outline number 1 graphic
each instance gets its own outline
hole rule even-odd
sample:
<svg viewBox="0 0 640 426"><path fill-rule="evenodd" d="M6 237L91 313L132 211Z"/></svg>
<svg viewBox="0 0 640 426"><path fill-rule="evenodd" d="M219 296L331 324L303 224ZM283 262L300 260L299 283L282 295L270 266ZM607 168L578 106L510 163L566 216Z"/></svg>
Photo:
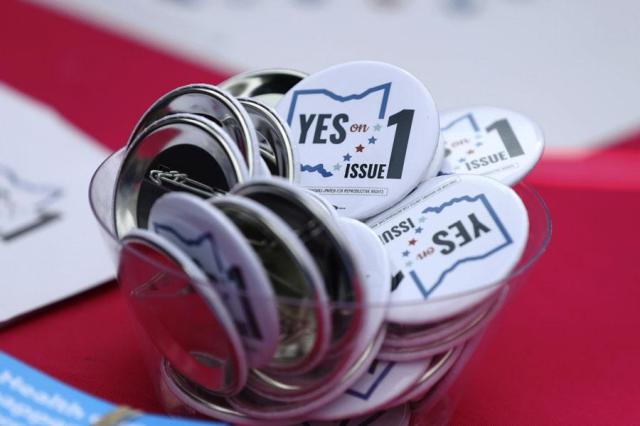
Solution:
<svg viewBox="0 0 640 426"><path fill-rule="evenodd" d="M389 117L387 128L396 125L396 129L389 164L388 172L386 178L389 179L400 179L402 176L407 148L414 114L414 110L404 109Z"/></svg>
<svg viewBox="0 0 640 426"><path fill-rule="evenodd" d="M487 133L488 132L496 130L504 145L506 150L510 157L516 157L522 155L524 155L524 151L513 130L510 124L507 119L502 119L495 122L486 128Z"/></svg>

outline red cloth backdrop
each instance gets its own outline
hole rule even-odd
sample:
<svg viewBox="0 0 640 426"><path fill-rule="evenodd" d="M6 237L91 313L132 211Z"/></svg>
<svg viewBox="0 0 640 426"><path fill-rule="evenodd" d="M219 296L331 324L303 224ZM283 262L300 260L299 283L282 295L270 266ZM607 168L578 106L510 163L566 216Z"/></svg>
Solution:
<svg viewBox="0 0 640 426"><path fill-rule="evenodd" d="M639 173L628 161L639 158L640 134L581 163L544 160L534 177L537 187L550 206L555 230L549 249L526 283L512 298L494 322L479 354L472 359L459 386L463 392L453 416L453 424L639 424L640 416L640 338L640 277L638 259L640 196ZM0 80L58 109L67 119L112 150L123 145L138 117L157 96L179 85L195 82L219 82L223 74L176 58L72 18L17 1L7 0L0 5ZM92 291L27 316L0 331L0 348L65 382L110 401L152 411L161 409L154 397L123 300L113 282ZM623 164L626 175L611 173ZM42 285L47 285L45 270Z"/></svg>

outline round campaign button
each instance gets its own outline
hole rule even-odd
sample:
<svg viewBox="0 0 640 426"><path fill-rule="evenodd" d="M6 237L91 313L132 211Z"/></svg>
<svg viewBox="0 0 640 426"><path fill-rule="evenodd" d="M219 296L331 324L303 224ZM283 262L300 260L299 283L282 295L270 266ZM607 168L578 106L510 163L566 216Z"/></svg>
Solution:
<svg viewBox="0 0 640 426"><path fill-rule="evenodd" d="M419 186L412 194L392 209L367 222L376 232L388 251L394 268L391 302L386 318L391 322L405 324L423 324L442 320L461 313L483 300L495 291L500 283L516 265L524 250L527 241L529 225L527 211L522 201L512 189L493 179L475 175L452 175L433 178Z"/></svg>
<svg viewBox="0 0 640 426"><path fill-rule="evenodd" d="M267 371L295 374L300 374L314 367L324 356L328 348L331 331L329 310L322 276L312 256L293 230L287 225L286 216L281 218L266 207L248 198L229 194L213 198L208 201L219 209L237 226L260 259L268 275L277 298L276 302L280 323L280 336L277 350L271 361L262 367Z"/></svg>
<svg viewBox="0 0 640 426"><path fill-rule="evenodd" d="M256 367L267 364L276 351L280 332L274 294L267 274L259 258L236 226L219 210L206 201L194 195L180 192L173 192L160 197L153 206L149 218L149 229L169 240L183 251L201 267L216 290L224 300L228 310L233 317L236 328L241 336L246 350L249 366Z"/></svg>
<svg viewBox="0 0 640 426"><path fill-rule="evenodd" d="M152 342L171 367L203 388L224 395L236 394L245 384L247 376L247 362L242 343L224 303L210 285L206 274L179 248L166 239L147 230L135 229L122 238L118 276L120 284L136 317Z"/></svg>
<svg viewBox="0 0 640 426"><path fill-rule="evenodd" d="M369 217L395 204L414 188L424 176L436 152L439 130L438 113L431 95L421 82L402 69L385 63L362 61L337 65L307 77L290 90L279 102L276 109L290 126L296 161L296 182L328 198L341 215L359 219Z"/></svg>
<svg viewBox="0 0 640 426"><path fill-rule="evenodd" d="M173 191L185 191L207 198L216 193L227 191L236 184L248 179L248 171L238 148L220 126L211 120L201 116L187 113L175 113L155 121L141 131L128 147L116 178L113 203L114 226L118 235L122 236L134 228L146 228L150 209L155 201L163 194Z"/></svg>
<svg viewBox="0 0 640 426"><path fill-rule="evenodd" d="M317 366L304 374L292 375L261 370L254 370L248 386L258 394L274 399L291 401L295 400L310 399L327 392L344 379L345 374L361 354L353 351L354 341L361 333L366 323L367 311L363 301L366 296L363 281L363 273L347 239L333 217L317 201L312 199L300 188L288 183L282 179L272 179L266 180L254 180L235 187L232 192L259 202L283 218L297 234L315 260L323 277L329 299L328 306L331 312L332 329L330 346L325 359Z"/></svg>
<svg viewBox="0 0 640 426"><path fill-rule="evenodd" d="M157 100L145 113L141 118L130 136L129 145L137 138L138 134L155 121L163 117L178 113L191 113L206 117L222 127L229 137L237 146L245 161L250 174L254 176L259 169L258 161L260 157L257 136L251 120L246 111L234 97L215 86L207 84L191 84L174 89Z"/></svg>
<svg viewBox="0 0 640 426"><path fill-rule="evenodd" d="M363 325L362 316L365 312L362 303L364 292L361 272L358 268L349 244L335 221L317 201L310 198L304 190L281 179L273 179L253 180L234 187L232 193L249 198L260 203L285 219L314 258L323 277L326 290L330 303L348 307L344 309L332 309L333 327L331 351L335 354L351 344L351 339L358 334Z"/></svg>
<svg viewBox="0 0 640 426"><path fill-rule="evenodd" d="M481 174L498 180L507 185L513 185L525 177L537 163L543 153L544 145L544 138L540 127L530 119L519 113L499 108L484 106L480 106L448 111L441 114L441 135L445 144L445 158L440 171L447 174L459 173Z"/></svg>
<svg viewBox="0 0 640 426"><path fill-rule="evenodd" d="M367 354L371 358L375 357L375 352L371 353L368 349L380 334L381 328L384 322L387 305L390 295L390 269L388 257L377 236L371 229L361 222L348 218L339 218L339 224L351 246L364 278L364 298L362 302L367 308L366 314L363 318L364 326L358 335L353 338L352 343L348 350L352 354ZM340 378L340 382L331 387L323 397L325 399L331 399L331 395L338 396L342 393L349 382L355 380L360 374L354 374L351 369ZM350 362L354 367L362 366L366 368L366 364L359 362L354 358ZM329 363L321 365L326 372L331 369L327 367L335 364L335 360L330 359ZM287 401L292 401L290 394L283 399L277 394L270 397ZM266 394L263 387L253 389L259 394ZM253 387L253 375L249 381L248 387ZM329 354L327 358L331 358L333 354ZM350 309L346 305L343 309Z"/></svg>

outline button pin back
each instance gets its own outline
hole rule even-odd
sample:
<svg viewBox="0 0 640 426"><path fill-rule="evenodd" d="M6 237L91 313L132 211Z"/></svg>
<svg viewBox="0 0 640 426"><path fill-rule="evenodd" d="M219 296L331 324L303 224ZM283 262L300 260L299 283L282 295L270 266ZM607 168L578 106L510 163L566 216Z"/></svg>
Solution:
<svg viewBox="0 0 640 426"><path fill-rule="evenodd" d="M114 195L114 226L117 234L122 237L130 230L136 228L146 228L149 212L153 204L161 195L172 190L189 190L205 198L209 192L228 191L231 187L246 180L249 175L244 161L237 147L222 128L212 121L197 115L185 113L177 113L160 119L148 126L138 134L126 151L124 159L117 174Z"/></svg>
<svg viewBox="0 0 640 426"><path fill-rule="evenodd" d="M206 84L191 84L174 89L161 97L145 112L137 124L129 139L128 146L132 145L142 131L156 121L162 118L176 114L187 113L201 116L214 122L224 130L237 147L247 166L249 175L255 175L260 169L259 161L260 157L258 146L258 139L250 117L237 99L215 86Z"/></svg>
<svg viewBox="0 0 640 426"><path fill-rule="evenodd" d="M180 249L164 238L147 230L135 229L122 238L118 275L120 283L134 313L152 342L170 364L184 375L204 388L222 395L232 395L244 388L248 370L245 352L234 325L222 301L211 287L204 272Z"/></svg>

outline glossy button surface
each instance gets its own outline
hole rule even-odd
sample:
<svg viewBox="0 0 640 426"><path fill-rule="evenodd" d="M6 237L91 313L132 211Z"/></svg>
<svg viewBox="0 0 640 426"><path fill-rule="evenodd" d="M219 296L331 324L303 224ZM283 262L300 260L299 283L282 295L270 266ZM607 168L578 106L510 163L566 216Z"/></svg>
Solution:
<svg viewBox="0 0 640 426"><path fill-rule="evenodd" d="M218 295L210 286L204 272L175 246L163 238L146 230L134 230L123 238L118 274L120 284L131 308L152 342L167 361L177 370L206 389L224 395L236 394L245 384L247 375L246 356L239 336L235 330L232 319Z"/></svg>

